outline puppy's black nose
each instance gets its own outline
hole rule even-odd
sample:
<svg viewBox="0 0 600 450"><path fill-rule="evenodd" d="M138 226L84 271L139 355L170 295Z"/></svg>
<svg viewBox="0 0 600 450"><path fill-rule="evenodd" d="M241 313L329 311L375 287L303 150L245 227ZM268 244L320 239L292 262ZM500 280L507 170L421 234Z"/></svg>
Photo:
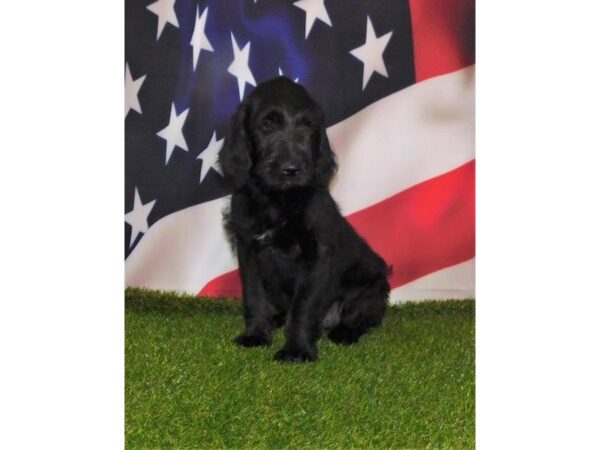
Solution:
<svg viewBox="0 0 600 450"><path fill-rule="evenodd" d="M297 166L293 165L287 165L282 168L282 172L287 176L292 176L290 177L297 175L300 171L300 170Z"/></svg>

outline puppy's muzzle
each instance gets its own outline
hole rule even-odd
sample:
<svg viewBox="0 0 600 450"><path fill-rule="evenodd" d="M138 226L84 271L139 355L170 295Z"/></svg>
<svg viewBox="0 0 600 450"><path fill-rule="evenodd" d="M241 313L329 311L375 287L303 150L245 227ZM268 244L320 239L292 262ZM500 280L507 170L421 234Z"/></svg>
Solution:
<svg viewBox="0 0 600 450"><path fill-rule="evenodd" d="M301 173L301 169L298 165L292 164L287 164L282 167L282 172L285 176L290 177L294 177L300 174Z"/></svg>

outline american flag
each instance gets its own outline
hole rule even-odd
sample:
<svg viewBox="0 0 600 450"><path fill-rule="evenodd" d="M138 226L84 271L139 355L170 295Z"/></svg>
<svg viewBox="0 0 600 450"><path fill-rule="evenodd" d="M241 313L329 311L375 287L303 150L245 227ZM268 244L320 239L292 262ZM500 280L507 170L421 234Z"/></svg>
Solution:
<svg viewBox="0 0 600 450"><path fill-rule="evenodd" d="M125 268L127 285L187 292L202 295L241 296L236 260L225 238L221 215L231 192L216 163L228 121L241 99L259 83L282 74L304 85L326 112L327 132L341 167L330 189L342 212L357 230L393 268L391 302L429 298L461 298L474 296L475 223L474 216L474 0L227 0L125 0Z"/></svg>

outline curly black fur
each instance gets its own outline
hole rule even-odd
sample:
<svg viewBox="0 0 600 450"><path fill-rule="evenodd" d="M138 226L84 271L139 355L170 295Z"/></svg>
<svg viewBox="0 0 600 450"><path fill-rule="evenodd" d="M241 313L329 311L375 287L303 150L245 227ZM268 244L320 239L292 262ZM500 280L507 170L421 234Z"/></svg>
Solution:
<svg viewBox="0 0 600 450"><path fill-rule="evenodd" d="M325 132L323 112L302 87L283 76L260 84L243 101L233 116L219 158L222 171L234 188L230 210L225 216L225 223L238 257L243 288L245 331L234 340L243 347L269 345L274 328L285 325L286 344L274 356L279 361L314 361L317 356L317 342L323 329L328 330L328 337L336 343L353 344L370 329L382 323L390 288L386 277L388 270L384 260L373 251L342 216L328 191L328 185L337 168L336 161Z"/></svg>

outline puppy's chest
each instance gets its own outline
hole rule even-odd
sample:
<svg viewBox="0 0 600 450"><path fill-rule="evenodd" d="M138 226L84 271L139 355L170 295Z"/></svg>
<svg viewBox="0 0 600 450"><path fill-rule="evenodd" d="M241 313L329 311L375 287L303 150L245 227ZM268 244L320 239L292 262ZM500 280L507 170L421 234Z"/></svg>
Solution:
<svg viewBox="0 0 600 450"><path fill-rule="evenodd" d="M289 217L279 217L274 220L269 219L258 221L252 238L258 250L275 258L280 257L296 260L301 259L312 259L316 257L316 240L313 232L305 227L299 218Z"/></svg>

